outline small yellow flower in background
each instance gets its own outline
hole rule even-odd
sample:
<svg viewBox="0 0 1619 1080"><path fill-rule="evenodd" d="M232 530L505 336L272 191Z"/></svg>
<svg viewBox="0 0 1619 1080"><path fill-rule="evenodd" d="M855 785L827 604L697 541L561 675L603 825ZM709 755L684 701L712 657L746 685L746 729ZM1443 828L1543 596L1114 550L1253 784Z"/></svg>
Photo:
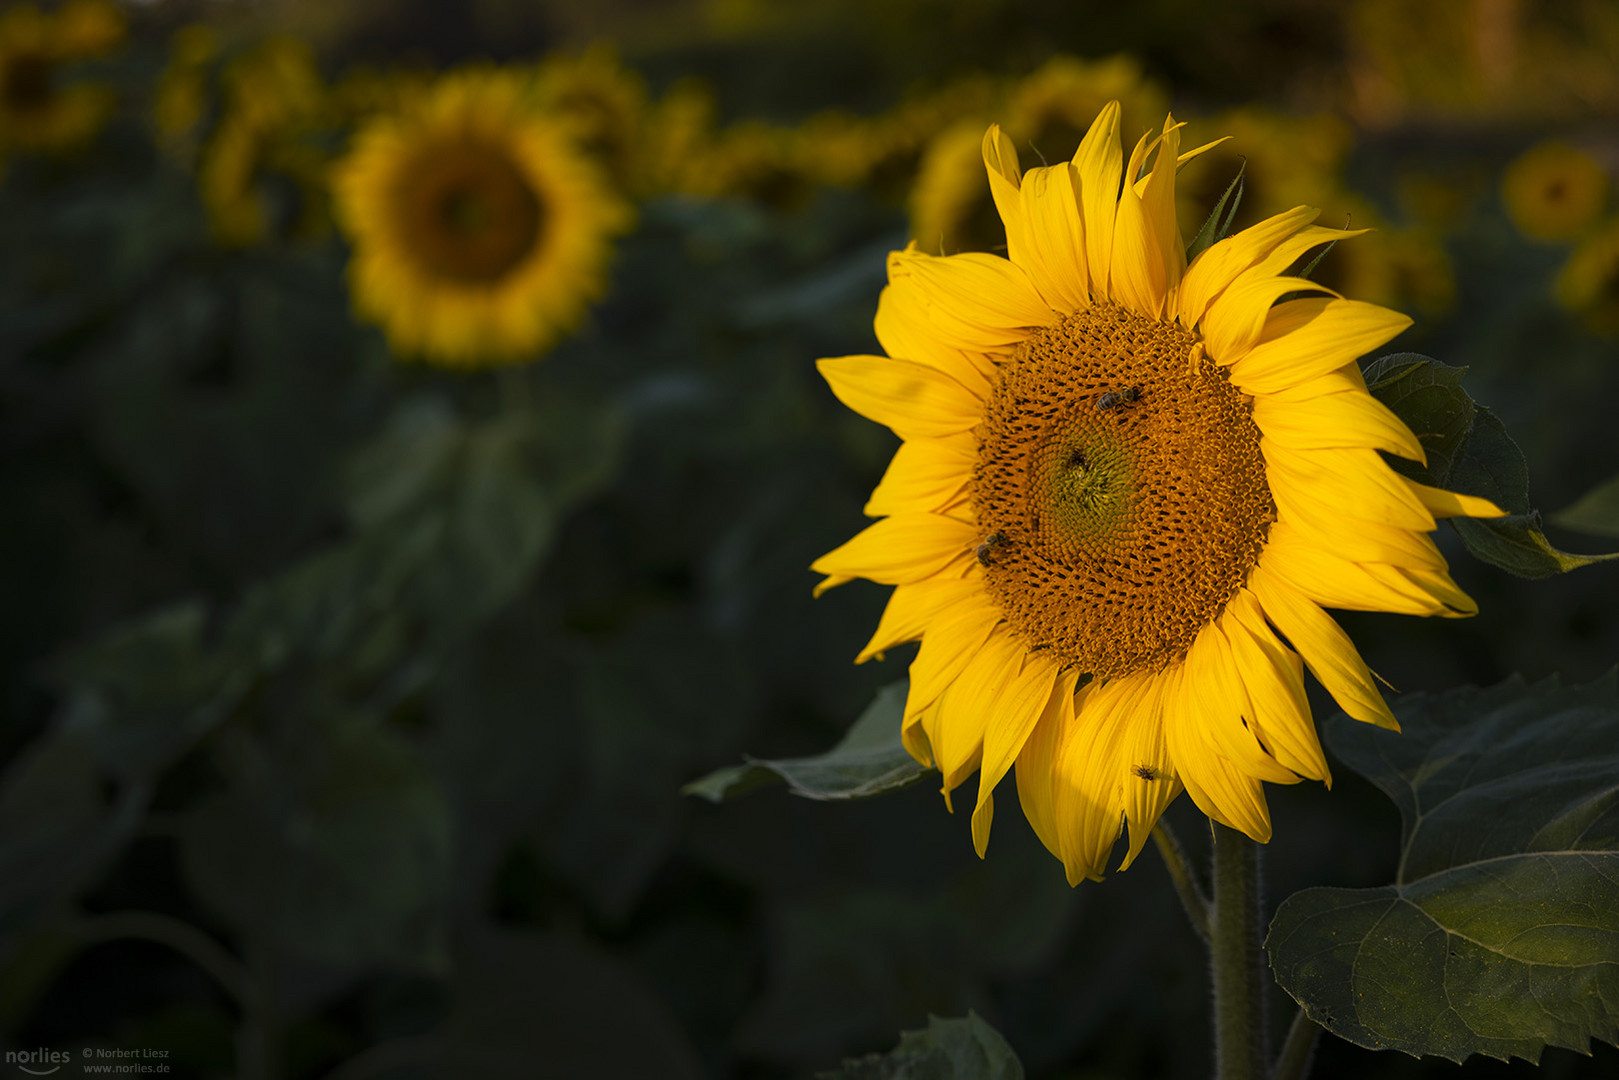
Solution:
<svg viewBox="0 0 1619 1080"><path fill-rule="evenodd" d="M122 40L125 28L120 10L103 0L73 0L47 14L31 4L8 8L0 17L0 146L30 151L61 152L84 144L99 131L113 111L116 102L109 88L89 83L64 81L64 66L108 53Z"/></svg>
<svg viewBox="0 0 1619 1080"><path fill-rule="evenodd" d="M1606 336L1619 336L1619 218L1612 218L1596 229L1573 252L1559 274L1555 284L1555 294L1561 306L1581 316L1593 330Z"/></svg>
<svg viewBox="0 0 1619 1080"><path fill-rule="evenodd" d="M1524 235L1537 240L1562 241L1577 239L1598 219L1606 202L1609 179L1604 169L1586 153L1561 141L1548 141L1528 150L1509 165L1502 178L1502 199L1513 222Z"/></svg>
<svg viewBox="0 0 1619 1080"><path fill-rule="evenodd" d="M214 235L221 243L233 246L250 246L276 239L310 239L323 235L329 224L326 190L327 155L314 138L327 120L327 93L309 46L297 38L275 36L233 59L222 73L223 104L221 118L202 149L198 166L198 186Z"/></svg>
<svg viewBox="0 0 1619 1080"><path fill-rule="evenodd" d="M647 119L648 97L645 82L639 74L625 67L611 48L599 44L576 56L561 54L545 59L534 72L537 106L562 120L580 145L603 165L622 192L643 188L639 155L644 144L643 129Z"/></svg>
<svg viewBox="0 0 1619 1080"><path fill-rule="evenodd" d="M1312 225L1316 210L1297 206L1212 246L1187 267L1176 215L1176 167L1201 151L1180 152L1180 126L1171 120L1123 155L1117 102L1106 105L1071 160L1022 172L1011 139L991 126L981 150L1006 234L1008 255L893 253L874 326L887 355L829 358L818 365L841 401L904 439L865 512L882 519L815 563L825 589L859 577L896 587L861 661L919 639L901 733L912 755L942 771L945 797L976 770L980 776L971 832L980 854L988 842L995 786L1013 767L1023 813L1073 881L1099 877L1126 821L1129 865L1166 807L1184 788L1206 815L1263 841L1271 834L1262 783L1329 778L1301 678L1307 667L1353 718L1396 727L1364 661L1324 607L1458 617L1475 613L1428 534L1441 516L1501 514L1491 503L1408 481L1379 452L1424 460L1417 436L1366 391L1356 360L1406 329L1408 318L1283 274L1310 249L1355 234Z"/></svg>
<svg viewBox="0 0 1619 1080"><path fill-rule="evenodd" d="M530 361L578 324L590 302L602 295L613 236L629 226L632 214L594 162L575 146L566 128L536 109L528 80L512 72L474 71L443 76L416 104L396 115L379 117L356 133L350 153L333 169L332 186L337 217L354 244L348 277L356 312L381 325L395 351L451 366L474 367Z"/></svg>
<svg viewBox="0 0 1619 1080"><path fill-rule="evenodd" d="M196 131L202 123L208 108L209 68L220 52L216 30L205 24L194 24L179 28L171 38L169 62L159 77L153 98L153 122L161 139L172 146Z"/></svg>
<svg viewBox="0 0 1619 1080"><path fill-rule="evenodd" d="M1161 115L1166 105L1163 91L1144 77L1134 59L1117 56L1093 62L1059 56L1016 84L1007 97L1005 131L1016 146L1059 158L1072 150L1099 109L1107 101L1117 99L1123 103L1126 124L1146 124L1146 117ZM921 250L934 254L993 249L1003 242L991 194L984 182L980 152L983 123L971 119L942 129L930 142L920 164L910 202L912 234Z"/></svg>

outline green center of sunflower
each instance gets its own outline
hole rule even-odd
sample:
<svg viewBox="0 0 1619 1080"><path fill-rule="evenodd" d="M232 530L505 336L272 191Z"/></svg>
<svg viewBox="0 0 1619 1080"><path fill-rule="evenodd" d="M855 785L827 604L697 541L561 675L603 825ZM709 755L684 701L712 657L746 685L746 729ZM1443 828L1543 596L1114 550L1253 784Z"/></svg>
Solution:
<svg viewBox="0 0 1619 1080"><path fill-rule="evenodd" d="M1101 678L1163 668L1184 656L1200 630L1220 614L1257 562L1275 511L1248 401L1230 382L1225 371L1205 358L1190 333L1107 304L1097 304L1028 339L1003 367L977 433L980 446L971 486L972 505L986 536L978 551L988 589L1009 625L1034 649L1051 649L1064 663Z"/></svg>
<svg viewBox="0 0 1619 1080"><path fill-rule="evenodd" d="M469 138L433 146L402 171L396 197L407 248L425 272L457 282L476 285L497 283L528 257L542 241L546 224L544 207L525 173L506 147Z"/></svg>

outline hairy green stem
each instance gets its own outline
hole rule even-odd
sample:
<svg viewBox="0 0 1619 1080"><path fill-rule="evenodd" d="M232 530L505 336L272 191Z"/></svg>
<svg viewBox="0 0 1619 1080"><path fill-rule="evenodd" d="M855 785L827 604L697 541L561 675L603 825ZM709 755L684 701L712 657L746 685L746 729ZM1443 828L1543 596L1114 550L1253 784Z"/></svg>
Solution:
<svg viewBox="0 0 1619 1080"><path fill-rule="evenodd" d="M1290 1026L1280 1053L1271 1072L1271 1080L1302 1080L1308 1073L1322 1027L1308 1018L1302 1007L1296 1014Z"/></svg>
<svg viewBox="0 0 1619 1080"><path fill-rule="evenodd" d="M1217 1080L1265 1080L1268 1039L1266 1026L1261 938L1259 846L1239 832L1215 823L1213 827L1213 902L1210 925L1210 945L1214 1001Z"/></svg>
<svg viewBox="0 0 1619 1080"><path fill-rule="evenodd" d="M1150 834L1166 866L1178 895L1195 931L1205 942L1209 942L1209 901L1198 884L1180 843L1164 821L1160 820Z"/></svg>

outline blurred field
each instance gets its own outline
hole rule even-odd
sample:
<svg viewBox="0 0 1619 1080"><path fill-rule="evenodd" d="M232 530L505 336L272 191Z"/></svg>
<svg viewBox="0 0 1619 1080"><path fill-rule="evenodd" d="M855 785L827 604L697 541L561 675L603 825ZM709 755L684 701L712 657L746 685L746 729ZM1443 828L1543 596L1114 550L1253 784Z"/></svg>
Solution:
<svg viewBox="0 0 1619 1080"><path fill-rule="evenodd" d="M1181 174L1186 234L1243 167L1240 227L1303 201L1372 234L1329 255L1321 280L1417 318L1398 346L1457 364L1525 449L1536 504L1552 514L1619 471L1619 7L1603 0L1251 0L1230 4L899 0L895 2L394 0L158 1L0 16L0 544L7 572L0 614L0 1041L5 1049L157 1048L177 1077L808 1077L939 1016L976 1010L1006 1036L1035 1080L1205 1076L1209 1058L1204 961L1157 861L1078 890L1010 811L983 863L928 783L879 801L826 806L769 790L721 807L682 797L680 785L744 754L775 758L825 749L910 657L854 667L886 591L859 583L812 601L809 562L853 533L896 440L840 406L814 373L815 358L877 350L871 322L890 249L994 250L997 237L977 142L990 121L1005 125L1028 163L1068 156L1100 103L1119 96L1137 134L1171 108L1192 141L1237 136ZM603 232L600 288L555 306L556 333L499 356L411 349L350 296L353 228L334 214L333 176L365 130L420 103L443 75L475 64L527 79L622 223ZM1447 530L1440 542L1482 614L1466 623L1349 615L1343 621L1372 666L1402 692L1557 673L1584 682L1619 661L1619 572L1610 565L1531 583L1473 561ZM1273 789L1272 892L1384 881L1395 856L1394 808L1345 768L1334 786ZM1323 1041L1317 1078L1450 1076L1455 1068ZM1598 1045L1593 1058L1548 1051L1540 1076L1614 1076L1619 1050ZM1471 1061L1464 1076L1528 1076L1529 1065ZM1207 834L1184 799L1169 815L1195 845ZM1574 551L1604 551L1615 539L1557 530Z"/></svg>

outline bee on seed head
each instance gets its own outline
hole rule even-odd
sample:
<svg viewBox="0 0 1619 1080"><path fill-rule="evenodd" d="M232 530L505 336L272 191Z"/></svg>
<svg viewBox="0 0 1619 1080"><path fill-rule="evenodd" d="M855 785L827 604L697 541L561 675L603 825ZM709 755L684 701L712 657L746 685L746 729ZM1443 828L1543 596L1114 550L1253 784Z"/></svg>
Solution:
<svg viewBox="0 0 1619 1080"><path fill-rule="evenodd" d="M976 548L976 556L980 564L986 567L992 565L992 553L995 548L1005 543L1006 539L1003 534L997 531L989 534Z"/></svg>
<svg viewBox="0 0 1619 1080"><path fill-rule="evenodd" d="M1133 386L1116 391L1105 393L1097 399L1096 406L1100 411L1111 411L1120 406L1129 404L1139 399L1141 395L1141 386Z"/></svg>

